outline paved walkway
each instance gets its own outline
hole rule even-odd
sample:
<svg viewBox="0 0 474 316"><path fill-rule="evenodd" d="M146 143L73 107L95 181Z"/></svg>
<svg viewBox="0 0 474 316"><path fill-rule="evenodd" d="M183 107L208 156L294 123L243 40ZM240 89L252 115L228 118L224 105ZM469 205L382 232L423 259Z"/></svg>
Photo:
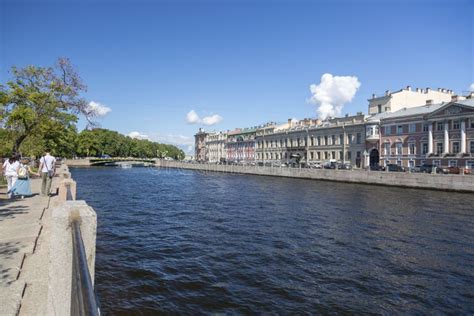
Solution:
<svg viewBox="0 0 474 316"><path fill-rule="evenodd" d="M0 188L0 315L11 315L22 314L26 315L41 314L42 308L46 302L47 289L49 245L48 241L49 229L49 211L57 202L55 197L43 197L39 195L41 183L41 179L32 179L32 191L35 195L29 198L9 200L6 195L6 188ZM54 178L51 192L56 192L58 179Z"/></svg>

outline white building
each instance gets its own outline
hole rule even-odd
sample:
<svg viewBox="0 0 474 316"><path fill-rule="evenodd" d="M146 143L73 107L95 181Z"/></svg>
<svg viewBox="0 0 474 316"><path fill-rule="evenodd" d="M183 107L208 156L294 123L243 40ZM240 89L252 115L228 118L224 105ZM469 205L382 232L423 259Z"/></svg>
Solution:
<svg viewBox="0 0 474 316"><path fill-rule="evenodd" d="M431 103L434 104L445 102L450 102L453 94L452 90L439 88L436 90L432 90L431 88L421 89L418 88L414 90L409 86L393 93L387 90L383 96L377 96L373 94L371 99L368 99L369 103L369 108L368 115L386 112L394 112L406 108L419 106Z"/></svg>
<svg viewBox="0 0 474 316"><path fill-rule="evenodd" d="M206 142L207 152L207 161L213 163L218 162L226 158L226 149L225 145L226 145L227 134L222 132L214 132L208 134Z"/></svg>

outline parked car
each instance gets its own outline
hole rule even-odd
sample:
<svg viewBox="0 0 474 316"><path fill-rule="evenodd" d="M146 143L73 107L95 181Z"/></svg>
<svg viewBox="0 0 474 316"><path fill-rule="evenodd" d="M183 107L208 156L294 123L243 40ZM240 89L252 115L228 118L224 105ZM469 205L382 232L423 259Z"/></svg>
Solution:
<svg viewBox="0 0 474 316"><path fill-rule="evenodd" d="M420 172L423 173L432 173L434 169L436 173L442 172L440 171L442 170L438 167L434 165L430 164L424 164L420 166Z"/></svg>
<svg viewBox="0 0 474 316"><path fill-rule="evenodd" d="M352 170L352 165L349 163L340 163L337 165L337 169L346 170Z"/></svg>
<svg viewBox="0 0 474 316"><path fill-rule="evenodd" d="M387 164L386 168L387 168L389 172L404 172L405 170L405 168L399 165L395 164Z"/></svg>
<svg viewBox="0 0 474 316"><path fill-rule="evenodd" d="M373 171L384 171L385 169L385 167L377 164L375 165L370 166L370 170Z"/></svg>
<svg viewBox="0 0 474 316"><path fill-rule="evenodd" d="M460 174L460 169L458 167L450 166L448 167L441 167L440 169L440 173L447 174Z"/></svg>
<svg viewBox="0 0 474 316"><path fill-rule="evenodd" d="M419 165L417 166L416 166L409 168L409 171L415 173L420 173L421 171L421 166Z"/></svg>

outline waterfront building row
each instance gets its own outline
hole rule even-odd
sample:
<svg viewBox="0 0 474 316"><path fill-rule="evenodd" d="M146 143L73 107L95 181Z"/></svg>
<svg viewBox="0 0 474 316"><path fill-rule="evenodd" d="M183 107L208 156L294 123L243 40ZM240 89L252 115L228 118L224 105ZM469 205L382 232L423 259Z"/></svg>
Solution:
<svg viewBox="0 0 474 316"><path fill-rule="evenodd" d="M375 165L396 164L407 167L425 164L444 166L474 167L474 99L472 93L465 97L459 97L452 94L452 90L440 89L434 92L430 89L413 91L408 87L392 94L388 94L382 98L374 96L369 101L369 116L361 114L329 119L322 121L317 119L289 120L284 124L269 123L262 126L231 131L207 133L201 130L196 135L196 160L214 162L222 161L252 163L287 163L296 160L308 163L322 163L331 161L350 164L355 167L362 168ZM449 97L450 101L433 102L433 95L437 101ZM424 104L418 104L425 94ZM395 97L403 94L403 98ZM404 99L404 104L399 99Z"/></svg>

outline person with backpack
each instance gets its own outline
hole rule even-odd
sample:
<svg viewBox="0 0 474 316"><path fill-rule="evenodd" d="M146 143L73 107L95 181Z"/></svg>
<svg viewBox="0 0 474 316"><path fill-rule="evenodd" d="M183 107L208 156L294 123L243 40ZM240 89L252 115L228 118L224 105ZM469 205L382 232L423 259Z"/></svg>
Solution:
<svg viewBox="0 0 474 316"><path fill-rule="evenodd" d="M42 183L41 190L41 196L46 196L50 194L52 179L54 177L56 160L54 156L50 155L50 150L46 148L44 156L40 159L40 160L39 172L41 172Z"/></svg>
<svg viewBox="0 0 474 316"><path fill-rule="evenodd" d="M11 157L4 162L3 167L4 173L7 179L8 194L8 198L11 198L12 196L11 190L18 178L18 171L20 164L18 160L16 155L12 155Z"/></svg>
<svg viewBox="0 0 474 316"><path fill-rule="evenodd" d="M33 172L28 164L28 159L23 159L20 163L17 173L18 174L18 178L15 183L11 189L12 196L21 196L22 200L26 196L32 196L31 188L31 184L29 175Z"/></svg>

